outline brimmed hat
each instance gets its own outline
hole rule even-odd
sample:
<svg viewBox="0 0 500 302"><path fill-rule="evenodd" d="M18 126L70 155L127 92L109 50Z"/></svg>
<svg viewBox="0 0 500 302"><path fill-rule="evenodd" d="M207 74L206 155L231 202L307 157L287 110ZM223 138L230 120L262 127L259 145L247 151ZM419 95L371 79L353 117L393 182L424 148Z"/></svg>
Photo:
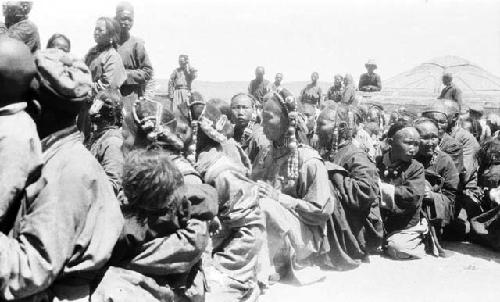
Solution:
<svg viewBox="0 0 500 302"><path fill-rule="evenodd" d="M375 60L371 59L369 60L365 63L365 67L370 66L375 66L373 67L378 68L377 63L376 64Z"/></svg>
<svg viewBox="0 0 500 302"><path fill-rule="evenodd" d="M51 104L62 110L69 111L79 110L81 103L90 98L91 86L92 82L89 68L80 60L70 54L58 49L46 49L36 53L35 60L38 70L39 91L43 93L49 92L54 98Z"/></svg>

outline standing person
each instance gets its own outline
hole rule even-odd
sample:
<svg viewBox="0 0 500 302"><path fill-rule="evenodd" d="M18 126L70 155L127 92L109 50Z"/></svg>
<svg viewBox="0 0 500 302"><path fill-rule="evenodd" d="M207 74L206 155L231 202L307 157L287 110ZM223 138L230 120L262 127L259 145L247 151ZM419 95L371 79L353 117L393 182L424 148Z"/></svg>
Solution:
<svg viewBox="0 0 500 302"><path fill-rule="evenodd" d="M311 82L301 91L300 96L300 102L303 103L308 103L314 105L316 108L320 108L322 99L322 91L318 83L319 78L319 74L317 72L313 72L311 75Z"/></svg>
<svg viewBox="0 0 500 302"><path fill-rule="evenodd" d="M71 51L71 43L69 39L69 38L62 34L56 33L55 33L48 40L46 48L56 48L68 53Z"/></svg>
<svg viewBox="0 0 500 302"><path fill-rule="evenodd" d="M251 176L258 184L260 198L259 204L266 218L266 229L267 239L260 253L261 271L261 281L266 282L274 276L284 277L288 275L287 269L291 269L291 274L301 285L320 280L324 276L319 270L319 259L329 251L326 233L327 223L334 209L334 198L329 188L328 173L318 152L307 146L297 143L297 135L296 130L297 122L296 101L290 96L285 98L280 94L273 92L265 96L263 115L263 126L265 134L272 144L271 152L266 152L262 160L258 159Z"/></svg>
<svg viewBox="0 0 500 302"><path fill-rule="evenodd" d="M445 87L443 88L439 97L439 99L446 99L451 100L457 103L460 109L462 108L463 102L462 97L462 93L461 89L456 86L452 81L453 81L453 77L451 73L444 73L442 77L442 82Z"/></svg>
<svg viewBox="0 0 500 302"><path fill-rule="evenodd" d="M41 146L35 123L26 111L28 104L28 94L30 83L36 75L36 67L33 61L30 51L26 45L19 41L11 38L1 37L0 42L0 96L0 159L0 216L0 232L8 234L11 228L20 204L24 188L39 171L42 164Z"/></svg>
<svg viewBox="0 0 500 302"><path fill-rule="evenodd" d="M326 100L331 100L335 102L340 102L342 98L343 83L343 79L341 75L337 73L334 77L334 82L332 86L328 89L326 97Z"/></svg>
<svg viewBox="0 0 500 302"><path fill-rule="evenodd" d="M283 74L281 73L277 73L275 77L275 79L271 88L271 91L274 91L279 93L283 88L282 86Z"/></svg>
<svg viewBox="0 0 500 302"><path fill-rule="evenodd" d="M247 94L241 93L232 97L230 107L231 105L231 121L234 125L234 137L235 141L239 142L241 146L246 152L251 162L253 163L259 151L269 147L270 143L263 133L262 127L258 121L254 98Z"/></svg>
<svg viewBox="0 0 500 302"><path fill-rule="evenodd" d="M346 105L357 105L356 94L356 90L352 75L347 73L344 77L344 88L342 92L341 103L345 104Z"/></svg>
<svg viewBox="0 0 500 302"><path fill-rule="evenodd" d="M417 130L406 121L401 120L393 124L390 128L387 135L390 147L388 151L375 159L381 181L380 186L382 196L381 205L386 235L384 247L386 252L391 258L408 260L423 257L426 253L424 242L424 235L428 233L428 225L426 220L421 220L421 210L422 200L425 195L425 176L423 166L413 158L418 152L420 140Z"/></svg>
<svg viewBox="0 0 500 302"><path fill-rule="evenodd" d="M187 55L179 55L179 67L173 71L169 81L168 88L168 94L171 101L171 106L170 110L173 111L177 110L178 106L184 103L189 103L191 92L191 87L192 83L197 76L197 70L190 65L189 58Z"/></svg>
<svg viewBox="0 0 500 302"><path fill-rule="evenodd" d="M32 9L33 3L32 1L8 1L3 3L3 12L5 19L6 32L7 36L14 38L23 42L28 46L32 53L35 53L41 46L40 39L37 26L33 22L28 19L28 15Z"/></svg>
<svg viewBox="0 0 500 302"><path fill-rule="evenodd" d="M8 237L0 233L0 253L2 263L0 273L0 299L11 300L29 298L35 301L88 301L94 284L98 279L99 272L107 262L123 226L123 219L118 202L104 172L96 160L81 143L81 136L75 125L76 116L84 100L88 97L91 86L90 72L82 62L59 50L37 51L36 60L38 71L37 99L41 105L41 116L36 122L42 139L43 165L40 177L37 182L26 188L26 196L21 206L13 229Z"/></svg>
<svg viewBox="0 0 500 302"><path fill-rule="evenodd" d="M127 75L121 58L116 49L119 38L119 30L116 23L113 19L106 17L100 17L96 22L94 33L94 38L97 45L90 49L85 58L85 63L89 68L91 72L93 85L93 92L96 93L101 90L110 89L116 90L120 88L127 78Z"/></svg>
<svg viewBox="0 0 500 302"><path fill-rule="evenodd" d="M374 60L369 60L365 65L365 67L367 71L367 73L363 73L360 77L359 83L358 87L360 91L371 92L381 91L382 87L381 80L379 75L373 71L377 69L377 65Z"/></svg>
<svg viewBox="0 0 500 302"><path fill-rule="evenodd" d="M329 173L329 177L340 199L340 204L345 212L345 217L352 231L352 236L345 235L344 242L350 242L348 252L350 256L361 260L368 261L368 255L379 252L382 246L383 232L382 220L379 205L379 194L378 173L375 165L365 152L354 145L352 141L356 131L356 119L351 107L340 105L326 107L321 113L317 122L317 130L323 158Z"/></svg>
<svg viewBox="0 0 500 302"><path fill-rule="evenodd" d="M258 66L255 70L255 79L251 80L251 81L248 87L248 93L254 97L258 101L257 105L257 109L260 111L263 105L263 99L266 94L271 91L271 86L269 81L264 78L265 72L264 67Z"/></svg>
<svg viewBox="0 0 500 302"><path fill-rule="evenodd" d="M118 42L118 48L117 50L121 57L126 71L127 78L120 90L122 95L131 99L126 106L128 106L139 97L144 96L146 85L153 75L153 69L145 48L145 44L143 40L131 35L130 31L134 23L134 8L129 2L121 2L116 8L115 20L120 24L120 36Z"/></svg>

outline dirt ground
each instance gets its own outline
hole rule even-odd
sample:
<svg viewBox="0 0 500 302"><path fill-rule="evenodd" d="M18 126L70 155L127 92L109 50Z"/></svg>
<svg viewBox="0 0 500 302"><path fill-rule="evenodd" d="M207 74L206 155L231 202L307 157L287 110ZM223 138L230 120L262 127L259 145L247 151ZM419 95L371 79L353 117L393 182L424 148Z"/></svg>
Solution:
<svg viewBox="0 0 500 302"><path fill-rule="evenodd" d="M436 258L430 255L423 259L410 261L396 261L373 255L369 264L363 264L355 270L344 272L327 272L325 281L302 287L281 283L275 284L263 295L259 301L264 302L274 302L285 301L289 302L342 301L350 302L359 301L373 302L382 301L396 301L400 302L411 301L433 302L464 301L478 302L491 301L500 301L500 254L473 244L461 243L448 243L443 246L454 254L447 258Z"/></svg>

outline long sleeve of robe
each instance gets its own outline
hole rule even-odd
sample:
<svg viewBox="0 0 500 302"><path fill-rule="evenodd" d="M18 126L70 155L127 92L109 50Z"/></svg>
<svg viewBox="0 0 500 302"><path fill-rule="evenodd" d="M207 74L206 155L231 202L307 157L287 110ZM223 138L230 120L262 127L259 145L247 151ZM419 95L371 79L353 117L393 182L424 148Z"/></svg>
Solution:
<svg viewBox="0 0 500 302"><path fill-rule="evenodd" d="M124 84L127 85L143 85L153 77L153 68L146 51L144 41L135 37L130 37L126 42L119 46L118 51L121 57L127 74L127 78Z"/></svg>
<svg viewBox="0 0 500 302"><path fill-rule="evenodd" d="M26 103L18 103L0 108L0 216L0 232L8 233L15 219L17 209L15 205L16 201L20 200L22 192L27 184L31 174L34 174L42 164L42 155L40 142L35 124L29 115L24 110Z"/></svg>
<svg viewBox="0 0 500 302"><path fill-rule="evenodd" d="M76 128L65 129L42 141L42 146L49 144L44 150L45 163L40 180L27 189L28 193L26 201L22 206L11 238L0 233L0 297L6 299L17 299L40 293L50 287L55 294L69 295L73 292L59 292L58 287L71 286L75 282L90 285L98 271L105 265L110 256L123 224L123 219L118 202L104 173L97 162L81 143L81 138Z"/></svg>
<svg viewBox="0 0 500 302"><path fill-rule="evenodd" d="M420 212L422 199L425 194L425 175L423 166L415 160L413 160L409 163L403 164L400 168L397 177L390 179L383 179L383 182L387 182L395 186L394 197L396 207L387 212L387 216L385 220L385 224L387 232L399 231L416 225L420 220ZM388 152L383 156L388 158ZM385 176L381 175L379 176L382 178Z"/></svg>
<svg viewBox="0 0 500 302"><path fill-rule="evenodd" d="M109 89L119 89L127 79L127 74L120 56L115 48L109 48L100 52L96 47L90 50L85 59L85 63L89 66L94 84L94 90L99 91Z"/></svg>
<svg viewBox="0 0 500 302"><path fill-rule="evenodd" d="M102 135L90 148L91 153L94 155L103 168L107 176L113 187L115 194L118 195L122 190L122 179L124 159L122 149L123 139L121 134L121 130L112 128L105 131Z"/></svg>
<svg viewBox="0 0 500 302"><path fill-rule="evenodd" d="M26 44L31 51L33 53L40 49L40 39L38 29L34 23L27 19L26 19L10 26L7 30L7 35L12 38L19 40Z"/></svg>

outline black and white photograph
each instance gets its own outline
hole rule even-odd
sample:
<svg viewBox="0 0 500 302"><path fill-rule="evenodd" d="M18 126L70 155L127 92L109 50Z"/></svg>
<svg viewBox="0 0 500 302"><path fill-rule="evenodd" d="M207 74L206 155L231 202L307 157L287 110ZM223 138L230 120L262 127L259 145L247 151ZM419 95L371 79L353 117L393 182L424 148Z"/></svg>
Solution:
<svg viewBox="0 0 500 302"><path fill-rule="evenodd" d="M415 302L500 301L500 0L59 0L1 1L3 15L0 19L0 301L39 302L365 302Z"/></svg>

